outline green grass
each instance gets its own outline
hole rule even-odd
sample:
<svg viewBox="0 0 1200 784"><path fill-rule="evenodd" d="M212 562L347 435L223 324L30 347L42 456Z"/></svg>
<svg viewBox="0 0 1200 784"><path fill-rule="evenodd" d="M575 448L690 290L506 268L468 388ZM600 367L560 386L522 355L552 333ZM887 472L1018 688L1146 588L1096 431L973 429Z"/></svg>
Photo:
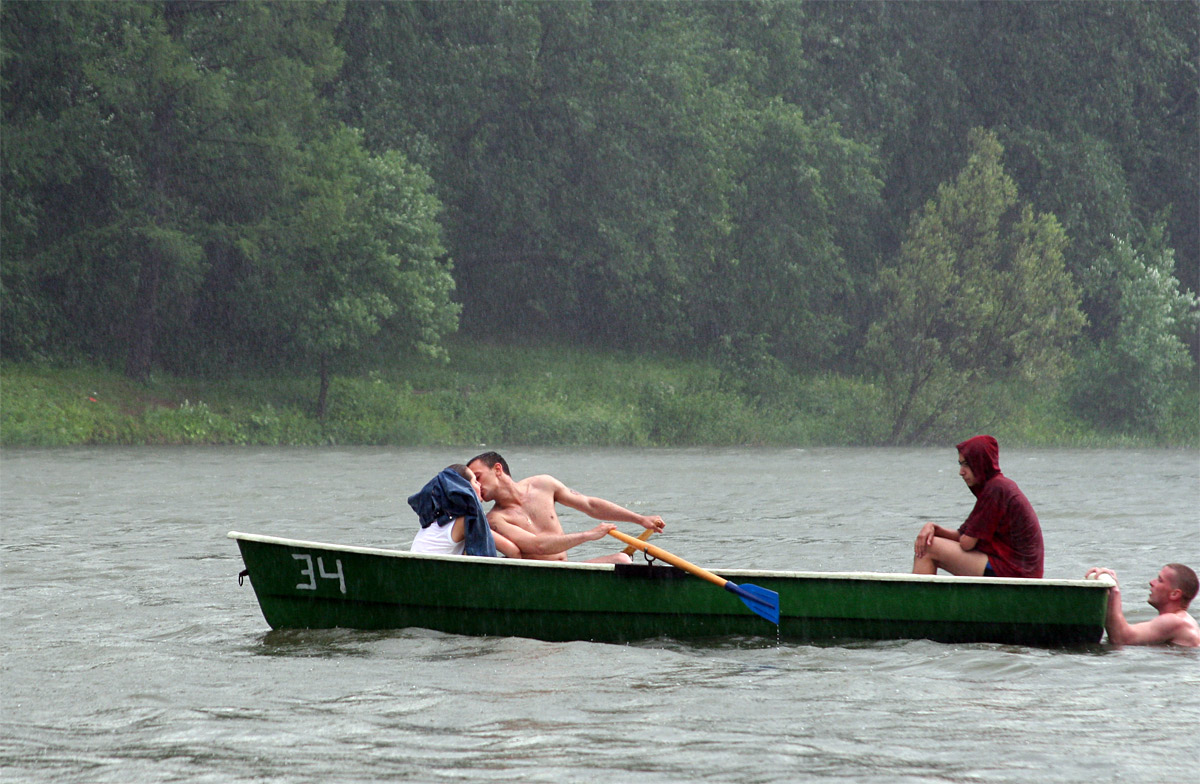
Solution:
<svg viewBox="0 0 1200 784"><path fill-rule="evenodd" d="M162 374L137 384L108 369L84 366L0 365L0 444L7 446L63 446L89 444L430 445L720 446L725 445L810 446L881 444L890 431L880 389L864 379L828 374L783 378L766 393L708 363L558 347L488 346L464 342L452 346L448 364L405 358L390 368L334 376L325 419L314 417L317 378L298 375L244 373L222 378L178 378ZM1012 446L1197 446L1200 442L1200 400L1193 391L1181 397L1169 433L1131 434L1101 432L1072 416L1060 400L1031 397L1027 390L1000 386L987 392L988 421L964 424L963 433L988 432Z"/></svg>

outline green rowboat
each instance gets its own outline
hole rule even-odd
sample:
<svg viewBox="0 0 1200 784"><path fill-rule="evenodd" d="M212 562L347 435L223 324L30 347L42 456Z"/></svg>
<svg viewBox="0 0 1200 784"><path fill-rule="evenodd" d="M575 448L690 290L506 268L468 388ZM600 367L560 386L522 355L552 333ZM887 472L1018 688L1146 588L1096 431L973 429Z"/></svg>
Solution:
<svg viewBox="0 0 1200 784"><path fill-rule="evenodd" d="M411 552L310 542L233 532L265 619L273 629L330 628L383 629L417 627L464 635L518 636L551 641L581 640L623 642L663 637L683 640L738 636L766 636L788 641L827 641L921 639L958 643L981 642L1057 647L1097 643L1102 638L1108 583L1084 580L980 578L871 573L831 573L752 570L714 570L734 583L751 583L779 594L781 618L777 628L750 610L738 597L673 567L639 564L625 566L415 554Z"/></svg>

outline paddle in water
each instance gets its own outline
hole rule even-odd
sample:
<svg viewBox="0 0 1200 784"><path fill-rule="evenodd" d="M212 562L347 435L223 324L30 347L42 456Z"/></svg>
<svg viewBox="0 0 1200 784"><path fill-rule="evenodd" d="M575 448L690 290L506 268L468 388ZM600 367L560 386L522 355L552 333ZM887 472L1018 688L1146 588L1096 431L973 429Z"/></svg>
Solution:
<svg viewBox="0 0 1200 784"><path fill-rule="evenodd" d="M777 593L751 584L738 585L655 546L616 530L610 530L609 534L631 546L648 553L649 555L715 584L738 596L749 609L775 625L779 625L780 615L779 597Z"/></svg>

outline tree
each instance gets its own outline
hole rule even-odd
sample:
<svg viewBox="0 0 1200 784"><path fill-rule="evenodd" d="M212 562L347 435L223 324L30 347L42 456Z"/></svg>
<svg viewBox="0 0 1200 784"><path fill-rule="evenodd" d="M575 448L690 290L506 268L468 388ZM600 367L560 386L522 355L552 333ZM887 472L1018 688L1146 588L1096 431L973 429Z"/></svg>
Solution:
<svg viewBox="0 0 1200 784"><path fill-rule="evenodd" d="M770 356L795 370L831 366L852 318L846 303L853 297L855 281L845 248L854 246L851 227L859 228L857 219L874 214L879 184L870 150L841 136L838 127L829 121L808 122L796 106L774 100L758 111L745 110L738 132L742 164L734 173L735 185L731 190L731 227L728 237L717 245L716 261L688 279L688 317L698 337L710 344L718 342L751 355L761 345Z"/></svg>
<svg viewBox="0 0 1200 784"><path fill-rule="evenodd" d="M1195 2L1150 1L1146 2L1071 2L975 3L979 32L962 42L957 59L975 97L976 124L998 129L1010 154L1020 141L1030 142L1041 166L1009 170L1037 208L1054 211L1073 240L1067 263L1076 276L1092 263L1096 250L1113 236L1144 235L1146 228L1128 226L1130 214L1145 227L1164 220L1186 269L1184 283L1196 290L1200 282L1200 193L1200 115L1197 111L1200 19ZM1085 206L1096 195L1105 203L1101 208ZM1111 208L1111 226L1101 226ZM1094 315L1085 299L1087 316Z"/></svg>
<svg viewBox="0 0 1200 784"><path fill-rule="evenodd" d="M365 154L361 138L331 117L317 88L336 74L342 58L332 36L342 11L338 4L210 3L16 3L4 3L5 229L3 280L5 348L28 357L53 328L64 349L115 361L123 354L126 374L141 379L156 365L187 371L234 359L261 367L296 360L313 364L322 379L317 408L326 406L330 368L377 335L433 355L457 322L458 309L449 299L453 284L440 242L431 180L397 153Z"/></svg>
<svg viewBox="0 0 1200 784"><path fill-rule="evenodd" d="M454 286L436 218L442 206L431 194L432 184L427 174L394 151L374 157L364 151L358 133L345 128L304 146L298 165L288 170L277 207L242 248L249 262L248 273L227 303L239 323L249 326L257 341L282 356L311 366L320 381L316 405L317 416L325 416L333 366L381 334L429 356L443 357L442 339L457 327L458 306L449 299Z"/></svg>
<svg viewBox="0 0 1200 784"><path fill-rule="evenodd" d="M1164 229L1159 225L1141 247L1126 239L1113 238L1109 248L1100 255L1088 272L1089 288L1104 294L1094 308L1105 316L1082 356L1072 384L1071 407L1094 424L1118 430L1157 430L1162 424L1178 391L1185 386L1184 375L1196 367L1182 338L1194 334L1200 323L1200 302L1194 294L1182 290L1174 274L1174 253L1164 243Z"/></svg>
<svg viewBox="0 0 1200 784"><path fill-rule="evenodd" d="M544 4L418 3L349 8L343 34L350 58L339 98L347 122L364 127L369 144L402 149L429 166L447 209L447 241L457 262L460 287L471 323L504 332L560 335L614 345L681 345L692 337L684 312L685 286L691 269L712 257L715 239L728 231L731 116L729 97L705 78L714 43L701 26L687 24L693 9L677 4L550 3Z"/></svg>
<svg viewBox="0 0 1200 784"><path fill-rule="evenodd" d="M1068 345L1084 324L1077 292L1061 260L1066 237L1052 214L1034 215L1029 205L1018 205L1016 187L1001 167L1002 148L994 134L977 128L969 135L970 157L954 182L939 186L937 194L912 221L897 261L880 272L880 292L883 314L869 329L864 354L879 372L890 402L893 424L890 443L920 442L941 436L940 428L954 417L971 414L970 403L988 381L1016 377L1032 382L1055 381L1066 362Z"/></svg>
<svg viewBox="0 0 1200 784"><path fill-rule="evenodd" d="M396 147L429 166L446 207L446 240L454 256L468 322L504 333L555 334L569 340L700 353L728 341L758 341L794 366L828 362L846 328L840 309L853 287L845 247L864 235L879 187L868 146L847 142L835 122L811 120L769 86L775 73L789 73L783 58L801 21L794 5L657 3L411 3L350 6L340 33L349 54L345 77L335 91L346 122L363 127L371 148ZM854 253L853 262L871 268L874 256ZM759 45L777 41L766 56L755 53Z"/></svg>
<svg viewBox="0 0 1200 784"><path fill-rule="evenodd" d="M1179 262L1177 274L1185 288L1200 291L1200 144L1197 71L1200 60L1200 18L1194 2L976 2L942 3L849 2L804 4L807 23L787 47L803 53L803 60L775 79L789 91L785 95L812 117L832 115L850 138L872 144L881 162L887 212L876 230L889 248L899 247L905 223L941 182L951 178L971 126L994 129L1007 150L1006 169L1035 210L1055 213L1072 241L1066 250L1068 269L1078 278L1112 236L1138 235L1165 215ZM1084 298L1085 314L1092 316L1090 299Z"/></svg>
<svg viewBox="0 0 1200 784"><path fill-rule="evenodd" d="M1127 176L1112 145L1099 138L1087 135L1080 138L1027 129L1008 134L1005 141L1008 169L1019 183L1029 183L1022 190L1033 202L1058 217L1072 241L1065 255L1066 266L1076 280L1081 280L1113 236L1129 236L1140 231ZM1083 307L1093 327L1099 324L1086 287L1083 293Z"/></svg>
<svg viewBox="0 0 1200 784"><path fill-rule="evenodd" d="M262 217L275 189L273 181L291 148L323 122L314 86L335 73L340 58L331 38L339 7L311 4L167 2L157 3L12 3L3 4L5 47L13 69L5 68L6 176L6 207L14 204L15 242L4 247L5 295L11 301L44 303L57 312L67 346L93 356L114 359L123 353L126 374L143 379L157 359L163 336L187 334L194 305L212 270L212 246L227 246ZM14 313L19 318L35 309L23 306ZM17 192L7 199L10 182Z"/></svg>

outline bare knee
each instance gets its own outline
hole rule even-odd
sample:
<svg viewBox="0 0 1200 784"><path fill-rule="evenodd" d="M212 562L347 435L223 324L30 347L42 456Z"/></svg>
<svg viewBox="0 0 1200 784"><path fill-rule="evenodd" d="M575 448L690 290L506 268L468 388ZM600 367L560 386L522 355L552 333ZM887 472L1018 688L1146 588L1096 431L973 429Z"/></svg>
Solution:
<svg viewBox="0 0 1200 784"><path fill-rule="evenodd" d="M632 557L622 552L610 555L597 557L584 562L591 563L601 563L624 564L628 564L632 563Z"/></svg>

